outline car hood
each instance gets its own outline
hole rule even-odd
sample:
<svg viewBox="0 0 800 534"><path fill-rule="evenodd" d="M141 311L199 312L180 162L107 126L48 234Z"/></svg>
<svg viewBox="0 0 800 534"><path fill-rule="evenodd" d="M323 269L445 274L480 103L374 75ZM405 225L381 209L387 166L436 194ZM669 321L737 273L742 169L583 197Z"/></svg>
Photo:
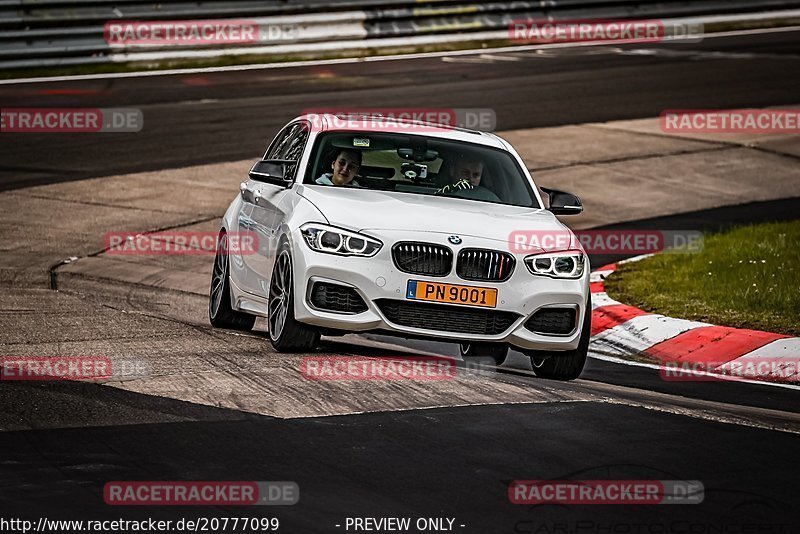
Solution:
<svg viewBox="0 0 800 534"><path fill-rule="evenodd" d="M297 192L316 206L332 225L356 231L381 230L440 233L485 238L507 243L514 232L568 232L567 228L550 212L546 210L443 197L347 188L301 186Z"/></svg>

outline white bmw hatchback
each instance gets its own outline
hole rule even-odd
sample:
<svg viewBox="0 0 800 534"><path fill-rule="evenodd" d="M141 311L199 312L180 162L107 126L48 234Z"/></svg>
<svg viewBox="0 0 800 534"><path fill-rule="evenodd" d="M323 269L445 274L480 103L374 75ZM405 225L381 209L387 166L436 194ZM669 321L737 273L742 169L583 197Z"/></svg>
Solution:
<svg viewBox="0 0 800 534"><path fill-rule="evenodd" d="M423 123L368 116L346 122L329 115L305 115L292 121L277 134L261 161L256 163L223 218L213 272L209 305L210 324L221 328L251 329L257 316L266 317L272 344L279 352L314 350L321 335L370 332L459 343L463 357L489 357L502 364L510 345L530 356L538 377L575 379L583 370L589 341L591 312L588 259L576 238L554 215L581 213L580 199L565 192L543 189L550 198L547 210L520 156L506 141L492 134ZM569 239L534 239L522 251L511 236L541 236L568 235ZM252 249L230 246L229 240L247 233L255 237Z"/></svg>

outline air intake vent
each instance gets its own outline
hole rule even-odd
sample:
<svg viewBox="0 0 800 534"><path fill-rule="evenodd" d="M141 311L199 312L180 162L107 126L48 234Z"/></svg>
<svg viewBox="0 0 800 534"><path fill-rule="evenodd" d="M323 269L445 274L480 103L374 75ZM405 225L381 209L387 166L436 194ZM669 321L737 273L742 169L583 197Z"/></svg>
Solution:
<svg viewBox="0 0 800 534"><path fill-rule="evenodd" d="M342 313L355 314L367 311L368 307L356 290L351 287L325 282L315 282L313 286L309 299L310 304L315 308L321 310Z"/></svg>
<svg viewBox="0 0 800 534"><path fill-rule="evenodd" d="M427 243L409 242L402 242L395 245L392 250L392 255L395 266L402 272L413 274L431 276L446 276L452 271L453 253L449 248L441 245Z"/></svg>
<svg viewBox="0 0 800 534"><path fill-rule="evenodd" d="M509 279L513 272L516 262L513 256L509 253L497 251L480 249L463 249L459 254L458 258L457 271L458 276L466 280L481 281L503 282Z"/></svg>
<svg viewBox="0 0 800 534"><path fill-rule="evenodd" d="M575 329L576 326L577 308L544 308L539 310L525 323L525 327L532 332L550 335L570 335Z"/></svg>
<svg viewBox="0 0 800 534"><path fill-rule="evenodd" d="M381 311L390 322L398 325L429 330L448 332L487 335L497 335L506 331L520 317L517 313L494 310L473 309L459 306L411 302L389 299L380 299L375 302Z"/></svg>

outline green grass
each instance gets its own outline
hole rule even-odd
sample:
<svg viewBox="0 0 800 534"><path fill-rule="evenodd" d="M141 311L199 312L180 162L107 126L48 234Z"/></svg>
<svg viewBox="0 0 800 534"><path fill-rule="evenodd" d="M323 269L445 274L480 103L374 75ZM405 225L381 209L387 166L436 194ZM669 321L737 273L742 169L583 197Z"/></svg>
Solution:
<svg viewBox="0 0 800 534"><path fill-rule="evenodd" d="M609 296L617 301L636 306L644 310L672 317L703 321L718 325L769 331L791 335L800 335L800 219L791 222L762 224L738 227L724 233L705 235L703 252L695 254L660 254L641 261L622 265L603 284Z"/></svg>

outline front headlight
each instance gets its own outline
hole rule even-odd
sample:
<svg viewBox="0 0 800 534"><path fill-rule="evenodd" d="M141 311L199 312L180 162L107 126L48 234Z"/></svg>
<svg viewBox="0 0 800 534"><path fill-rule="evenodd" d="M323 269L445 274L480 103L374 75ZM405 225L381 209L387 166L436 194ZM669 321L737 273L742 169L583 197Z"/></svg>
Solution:
<svg viewBox="0 0 800 534"><path fill-rule="evenodd" d="M535 275L542 275L556 278L575 279L580 278L584 273L586 262L585 256L582 252L574 251L568 251L566 252L561 252L527 256L524 261L530 272Z"/></svg>
<svg viewBox="0 0 800 534"><path fill-rule="evenodd" d="M383 245L380 241L355 232L318 223L307 223L300 228L302 234L309 247L318 252L347 256L356 256L369 257L375 255Z"/></svg>

